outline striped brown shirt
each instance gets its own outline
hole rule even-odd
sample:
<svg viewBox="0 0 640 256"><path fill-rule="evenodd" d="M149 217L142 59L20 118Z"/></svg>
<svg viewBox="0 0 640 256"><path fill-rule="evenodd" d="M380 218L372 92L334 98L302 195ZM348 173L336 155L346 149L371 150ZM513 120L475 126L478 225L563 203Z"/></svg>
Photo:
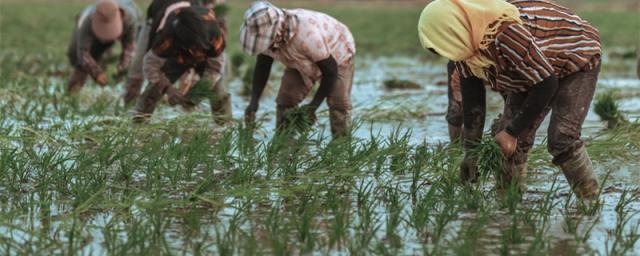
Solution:
<svg viewBox="0 0 640 256"><path fill-rule="evenodd" d="M566 8L547 0L506 0L518 8L523 24L506 22L500 26L492 44L485 50L480 52L497 64L484 70L489 84L493 90L503 92L519 92L526 91L531 86L541 82L553 73L560 79L578 71L585 71L595 69L600 63L601 47L599 33L593 26ZM465 62L457 62L456 67L463 77L473 76Z"/></svg>

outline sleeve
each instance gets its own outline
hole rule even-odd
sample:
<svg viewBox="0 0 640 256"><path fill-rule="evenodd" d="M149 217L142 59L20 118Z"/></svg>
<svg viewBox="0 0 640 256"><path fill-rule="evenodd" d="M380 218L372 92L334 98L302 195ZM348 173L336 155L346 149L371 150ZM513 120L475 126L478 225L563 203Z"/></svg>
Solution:
<svg viewBox="0 0 640 256"><path fill-rule="evenodd" d="M507 70L510 70L523 79L530 81L531 85L537 84L554 74L554 69L535 41L535 39L528 29L522 25L514 23L510 25L496 37L496 45L500 55L508 67Z"/></svg>
<svg viewBox="0 0 640 256"><path fill-rule="evenodd" d="M90 74L94 79L103 72L101 67L97 63L95 59L91 56L90 52L93 41L93 35L91 32L89 20L88 18L81 26L80 30L75 39L77 47L78 47L76 52L78 56L77 55L78 62L82 69L86 72Z"/></svg>

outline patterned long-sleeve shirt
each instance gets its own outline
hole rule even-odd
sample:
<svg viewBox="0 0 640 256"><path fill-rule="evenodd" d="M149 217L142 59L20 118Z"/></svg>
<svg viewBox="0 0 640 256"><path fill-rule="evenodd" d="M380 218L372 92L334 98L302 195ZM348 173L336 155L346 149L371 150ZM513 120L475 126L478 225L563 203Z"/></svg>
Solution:
<svg viewBox="0 0 640 256"><path fill-rule="evenodd" d="M590 24L566 8L546 0L507 0L519 9L523 24L507 22L500 26L491 45L480 53L494 61L496 65L485 69L485 73L492 90L502 92L519 92L526 91L532 86L539 83L548 77L554 74L560 79L578 71L586 71L595 69L600 63L601 47L599 32ZM462 77L468 77L473 76L468 66L463 62L456 62L456 67Z"/></svg>
<svg viewBox="0 0 640 256"><path fill-rule="evenodd" d="M82 69L93 77L95 77L100 74L102 70L96 61L96 49L101 48L106 48L115 42L103 42L96 37L91 28L91 16L95 11L95 5L91 5L84 9L78 18L69 50L69 56L73 65ZM122 44L123 51L120 57L120 63L125 66L132 54L135 46L135 40L138 28L141 23L141 14L136 4L131 0L117 0L118 4L123 13L123 33L119 40Z"/></svg>
<svg viewBox="0 0 640 256"><path fill-rule="evenodd" d="M298 19L298 23L293 27L287 27L294 35L285 45L278 49L274 50L268 50L265 54L282 63L286 66L298 70L303 76L305 86L310 87L321 78L322 74L316 63L332 56L336 61L339 66L347 66L352 64L356 51L356 46L352 34L346 26L334 18L322 13L303 9L295 9L293 10L286 10L289 15L293 15Z"/></svg>
<svg viewBox="0 0 640 256"><path fill-rule="evenodd" d="M143 71L146 79L153 84L158 83L162 83L166 85L171 84L176 77L168 77L163 67L170 61L173 66L182 70L203 66L203 70L201 74L201 79L209 80L215 82L220 79L224 65L224 56L222 53L225 47L225 34L221 29L215 17L213 10L197 6L183 7L185 8L192 8L202 15L202 19L206 23L210 39L211 48L200 58L192 54L188 45L180 45L173 39L174 33L171 26L167 26L162 28L152 28L152 33L158 33L151 43L151 50L147 52L144 58ZM169 15L165 24L171 24L172 15ZM158 30L158 32L153 32L153 30Z"/></svg>

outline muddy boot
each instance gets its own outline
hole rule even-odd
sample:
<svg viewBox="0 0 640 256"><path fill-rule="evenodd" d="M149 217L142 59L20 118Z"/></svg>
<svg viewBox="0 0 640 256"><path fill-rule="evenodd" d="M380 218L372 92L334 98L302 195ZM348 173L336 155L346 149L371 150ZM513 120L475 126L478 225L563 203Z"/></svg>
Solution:
<svg viewBox="0 0 640 256"><path fill-rule="evenodd" d="M330 109L330 118L331 130L333 138L334 139L350 136L351 120L351 110L346 110Z"/></svg>
<svg viewBox="0 0 640 256"><path fill-rule="evenodd" d="M143 94L139 98L135 110L134 118L134 122L141 123L149 119L157 106L158 102L160 101L164 94L164 90L162 90L156 86L152 86L147 88Z"/></svg>
<svg viewBox="0 0 640 256"><path fill-rule="evenodd" d="M596 176L593 171L592 163L588 154L584 147L581 147L573 153L570 159L560 165L561 168L566 178L577 198L586 199L596 198L599 193L599 185Z"/></svg>
<svg viewBox="0 0 640 256"><path fill-rule="evenodd" d="M450 142L454 143L455 142L461 141L463 138L463 128L460 126L456 126L449 124L448 127Z"/></svg>
<svg viewBox="0 0 640 256"><path fill-rule="evenodd" d="M214 120L218 125L223 125L232 119L232 114L231 97L228 92L218 99L210 101L211 109Z"/></svg>
<svg viewBox="0 0 640 256"><path fill-rule="evenodd" d="M141 88L143 83L143 79L129 79L126 90L122 97L123 97L123 101L125 106L129 106L131 104L137 99L140 94Z"/></svg>
<svg viewBox="0 0 640 256"><path fill-rule="evenodd" d="M497 189L504 192L509 189L512 184L516 186L517 190L520 194L526 192L526 186L525 182L527 167L527 163L517 164L506 162L502 176L497 178Z"/></svg>
<svg viewBox="0 0 640 256"><path fill-rule="evenodd" d="M73 95L80 91L80 90L83 86L85 83L88 76L88 74L83 71L79 69L75 69L67 85L67 89L66 93L70 95Z"/></svg>

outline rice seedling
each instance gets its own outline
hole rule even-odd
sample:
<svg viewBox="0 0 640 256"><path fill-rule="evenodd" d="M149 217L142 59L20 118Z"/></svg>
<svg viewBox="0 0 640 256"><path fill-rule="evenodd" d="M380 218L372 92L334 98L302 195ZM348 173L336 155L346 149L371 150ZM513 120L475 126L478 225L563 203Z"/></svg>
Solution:
<svg viewBox="0 0 640 256"><path fill-rule="evenodd" d="M388 80L384 81L384 85L386 89L422 89L422 87L417 83L412 81L406 80L390 79L392 80Z"/></svg>
<svg viewBox="0 0 640 256"><path fill-rule="evenodd" d="M184 95L185 99L189 101L190 104L197 105L203 100L208 99L212 99L214 96L212 85L213 83L208 80L200 80Z"/></svg>
<svg viewBox="0 0 640 256"><path fill-rule="evenodd" d="M616 91L606 91L608 92L601 93L596 96L596 101L594 105L594 111L602 120L607 122L607 127L610 129L614 128L622 124L626 123L626 119L620 110L616 98Z"/></svg>

